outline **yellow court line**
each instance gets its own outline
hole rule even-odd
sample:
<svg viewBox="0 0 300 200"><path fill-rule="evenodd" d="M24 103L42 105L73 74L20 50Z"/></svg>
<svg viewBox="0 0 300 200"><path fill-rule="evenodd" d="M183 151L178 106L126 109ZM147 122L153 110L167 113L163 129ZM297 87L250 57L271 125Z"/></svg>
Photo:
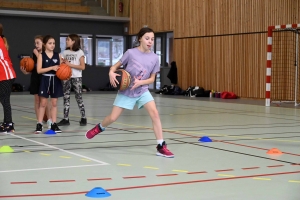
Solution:
<svg viewBox="0 0 300 200"><path fill-rule="evenodd" d="M236 177L233 175L222 174L218 174L218 176L229 177Z"/></svg>
<svg viewBox="0 0 300 200"><path fill-rule="evenodd" d="M129 164L118 164L116 165L123 166L132 166Z"/></svg>
<svg viewBox="0 0 300 200"><path fill-rule="evenodd" d="M289 182L294 183L300 183L300 181L290 180L289 181Z"/></svg>
<svg viewBox="0 0 300 200"><path fill-rule="evenodd" d="M174 172L180 172L187 173L189 171L183 170L171 170Z"/></svg>
<svg viewBox="0 0 300 200"><path fill-rule="evenodd" d="M143 168L149 169L153 169L158 170L160 168L146 166Z"/></svg>
<svg viewBox="0 0 300 200"><path fill-rule="evenodd" d="M30 153L30 151L24 150L24 152L29 153Z"/></svg>
<svg viewBox="0 0 300 200"><path fill-rule="evenodd" d="M72 157L64 156L58 156L61 158L68 158L68 159Z"/></svg>
<svg viewBox="0 0 300 200"><path fill-rule="evenodd" d="M259 180L270 180L272 179L266 178L254 178L252 179Z"/></svg>
<svg viewBox="0 0 300 200"><path fill-rule="evenodd" d="M83 161L88 161L88 162L92 160L84 159L80 159Z"/></svg>
<svg viewBox="0 0 300 200"><path fill-rule="evenodd" d="M21 117L27 119L31 120L35 120L36 122L37 119L24 116Z"/></svg>
<svg viewBox="0 0 300 200"><path fill-rule="evenodd" d="M47 156L51 156L51 154L40 153L40 155Z"/></svg>

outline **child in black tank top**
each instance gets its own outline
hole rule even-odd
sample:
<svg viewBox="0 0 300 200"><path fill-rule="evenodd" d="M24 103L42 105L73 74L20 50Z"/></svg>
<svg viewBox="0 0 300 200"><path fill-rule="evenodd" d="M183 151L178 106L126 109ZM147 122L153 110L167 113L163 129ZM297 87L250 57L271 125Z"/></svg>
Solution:
<svg viewBox="0 0 300 200"><path fill-rule="evenodd" d="M41 133L43 128L42 126L42 122L45 111L45 107L46 107L49 96L51 97L51 115L52 119L51 130L56 131L54 132L59 133L62 131L58 127L56 123L57 115L57 99L63 96L63 89L62 85L61 80L57 78L56 73L58 69L60 64L61 58L59 54L53 51L55 47L55 41L53 37L49 35L44 37L43 42L45 49L39 56L37 60L37 72L42 75L40 87L39 89L40 103L38 119L38 123L36 127L36 133Z"/></svg>
<svg viewBox="0 0 300 200"><path fill-rule="evenodd" d="M34 37L35 47L33 50L32 57L32 58L34 61L34 68L31 72L27 72L23 66L20 66L21 71L25 74L31 74L30 81L30 94L34 95L34 106L37 120L38 122L38 116L40 104L39 89L42 75L37 73L37 66L36 68L37 62L37 58L42 51L43 37L44 36L38 35ZM43 119L47 121L47 125L50 130L52 122L51 118L50 111L51 106L49 101L46 107L46 113L47 119Z"/></svg>

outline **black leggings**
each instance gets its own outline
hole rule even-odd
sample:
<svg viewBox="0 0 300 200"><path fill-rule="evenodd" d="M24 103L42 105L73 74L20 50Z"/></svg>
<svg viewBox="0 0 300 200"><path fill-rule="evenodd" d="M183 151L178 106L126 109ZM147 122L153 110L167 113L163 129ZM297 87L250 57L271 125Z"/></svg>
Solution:
<svg viewBox="0 0 300 200"><path fill-rule="evenodd" d="M10 96L12 88L12 85L15 80L16 79L12 79L8 80L0 81L0 101L3 107L4 115L4 121L2 122L8 123L12 123L12 115L11 111Z"/></svg>

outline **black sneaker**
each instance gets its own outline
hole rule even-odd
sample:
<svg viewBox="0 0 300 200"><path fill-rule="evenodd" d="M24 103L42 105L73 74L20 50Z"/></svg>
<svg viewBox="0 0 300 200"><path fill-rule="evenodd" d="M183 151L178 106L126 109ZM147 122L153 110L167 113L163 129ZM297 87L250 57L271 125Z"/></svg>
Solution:
<svg viewBox="0 0 300 200"><path fill-rule="evenodd" d="M37 122L35 133L37 134L42 132L43 128L42 124L38 123Z"/></svg>
<svg viewBox="0 0 300 200"><path fill-rule="evenodd" d="M0 126L0 133L7 133L14 132L15 131L14 127L14 123L2 123Z"/></svg>
<svg viewBox="0 0 300 200"><path fill-rule="evenodd" d="M58 123L56 124L59 126L66 126L70 125L69 119L67 119L69 120L63 119Z"/></svg>
<svg viewBox="0 0 300 200"><path fill-rule="evenodd" d="M63 131L61 131L56 123L52 123L51 128L51 130L55 131L56 133L60 133Z"/></svg>
<svg viewBox="0 0 300 200"><path fill-rule="evenodd" d="M85 118L81 118L81 122L80 120L79 124L80 122L80 126L86 126L87 124L87 119Z"/></svg>

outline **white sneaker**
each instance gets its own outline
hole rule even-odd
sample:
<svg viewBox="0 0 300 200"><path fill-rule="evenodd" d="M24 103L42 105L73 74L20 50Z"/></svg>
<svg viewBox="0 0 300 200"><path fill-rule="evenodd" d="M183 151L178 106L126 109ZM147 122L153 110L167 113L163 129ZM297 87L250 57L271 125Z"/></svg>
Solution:
<svg viewBox="0 0 300 200"><path fill-rule="evenodd" d="M52 120L47 120L47 123L48 129L51 129Z"/></svg>

